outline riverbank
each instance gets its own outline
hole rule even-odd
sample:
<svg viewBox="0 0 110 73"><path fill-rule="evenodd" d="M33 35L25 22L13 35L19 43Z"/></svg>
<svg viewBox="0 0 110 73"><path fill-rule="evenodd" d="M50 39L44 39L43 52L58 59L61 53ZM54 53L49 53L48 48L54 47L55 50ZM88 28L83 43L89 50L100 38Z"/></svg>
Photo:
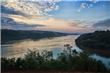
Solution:
<svg viewBox="0 0 110 73"><path fill-rule="evenodd" d="M110 52L109 54L110 50L110 31L108 30L106 31L96 31L92 33L88 33L80 35L75 41L76 45L80 48L84 50L86 50L92 53L95 53L105 57L110 57Z"/></svg>
<svg viewBox="0 0 110 73"><path fill-rule="evenodd" d="M27 52L27 53L24 58L1 58L1 70L3 71L7 71L12 70L10 71L17 70L26 70L24 71L29 70L39 70L37 71L41 70L39 71L44 70L45 72L45 70L49 71L53 70L58 71L70 71L75 72L73 71L86 72L108 72L109 70L101 61L91 58L89 53L85 52L78 53L76 50L71 50L71 46L67 44L68 45L64 45L68 48L66 50L62 50L64 51L60 54L59 55L57 59L54 59L52 55L52 52L50 51L46 51L46 50L42 52L32 51Z"/></svg>

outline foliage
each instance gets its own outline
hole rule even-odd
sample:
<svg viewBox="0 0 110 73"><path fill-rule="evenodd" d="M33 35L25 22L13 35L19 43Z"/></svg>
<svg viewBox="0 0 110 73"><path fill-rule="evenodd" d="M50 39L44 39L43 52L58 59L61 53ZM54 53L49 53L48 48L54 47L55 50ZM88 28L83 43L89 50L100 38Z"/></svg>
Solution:
<svg viewBox="0 0 110 73"><path fill-rule="evenodd" d="M9 69L14 70L12 69L19 70L25 70L30 69L35 70L33 69L40 70L59 70L74 71L89 71L102 72L107 71L107 69L101 61L98 61L94 59L89 57L89 53L85 52L78 53L74 50L69 49L71 48L68 44L67 48L68 49L66 49L61 53L57 59L54 59L51 51L47 51L45 50L41 52L35 51L30 51L26 54L24 58L16 58L18 59L12 58L1 58L1 66L2 70L11 70Z"/></svg>
<svg viewBox="0 0 110 73"><path fill-rule="evenodd" d="M110 31L108 30L106 31L96 31L93 33L82 34L81 36L76 39L76 41L75 41L77 46L83 49L88 49L92 48L97 49L109 49L110 51Z"/></svg>
<svg viewBox="0 0 110 73"><path fill-rule="evenodd" d="M80 35L75 41L77 46L82 49L84 50L88 50L89 52L94 53L94 52L102 56L106 57L110 57L110 52L109 54L110 50L110 31L108 30L106 31L96 31L92 33L88 33Z"/></svg>

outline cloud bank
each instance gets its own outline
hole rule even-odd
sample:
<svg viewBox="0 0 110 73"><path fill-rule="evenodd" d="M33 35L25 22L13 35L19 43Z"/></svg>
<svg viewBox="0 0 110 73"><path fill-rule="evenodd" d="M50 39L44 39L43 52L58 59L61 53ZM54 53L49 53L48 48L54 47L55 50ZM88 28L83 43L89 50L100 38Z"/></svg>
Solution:
<svg viewBox="0 0 110 73"><path fill-rule="evenodd" d="M16 11L16 10L28 15L45 15L50 11L59 9L58 8L58 6L56 4L57 0L56 1L52 0L48 1L42 1L44 2L40 1L36 1L22 0L5 0L7 1L3 1L2 3L5 7L10 8Z"/></svg>
<svg viewBox="0 0 110 73"><path fill-rule="evenodd" d="M104 28L102 27L106 28L110 28L110 19L104 19L106 20L99 21L92 26L97 27Z"/></svg>
<svg viewBox="0 0 110 73"><path fill-rule="evenodd" d="M20 30L25 29L32 30L34 28L40 27L44 27L44 25L37 24L33 24L29 25L25 23L20 22L22 23L18 22L17 22L10 18L5 17L1 17L1 23L2 29L11 29Z"/></svg>

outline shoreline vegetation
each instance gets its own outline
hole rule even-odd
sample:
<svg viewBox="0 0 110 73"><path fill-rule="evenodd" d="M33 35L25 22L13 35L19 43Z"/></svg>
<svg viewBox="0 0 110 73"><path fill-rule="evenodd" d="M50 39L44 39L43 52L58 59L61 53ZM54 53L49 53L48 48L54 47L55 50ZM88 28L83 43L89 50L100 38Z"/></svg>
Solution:
<svg viewBox="0 0 110 73"><path fill-rule="evenodd" d="M33 40L37 40L46 38L50 39L50 38L63 36L72 35L77 35L81 33L65 33L61 32L47 31L33 30L16 30L6 29L2 29L1 32L1 44L7 44L15 42L21 40L29 39Z"/></svg>
<svg viewBox="0 0 110 73"><path fill-rule="evenodd" d="M105 30L107 31L96 31L92 33L89 33L81 35L75 40L76 45L80 48L84 50L86 50L90 52L91 53L95 53L102 56L106 57L110 57L110 30Z"/></svg>
<svg viewBox="0 0 110 73"><path fill-rule="evenodd" d="M71 50L72 47L69 43L63 46L67 48L65 49L59 54L57 59L55 59L54 60L53 55L51 51L45 51L47 50L41 51L43 52L29 50L25 56L23 57L25 58L8 58L2 57L1 60L1 71L4 73L8 71L11 72L11 71L15 71L15 70L19 72L20 71L24 71L28 70L32 71L56 71L73 72L73 73L78 71L79 73L82 72L110 72L110 69L109 69L99 60L94 59L90 57L91 52L90 51L90 50L94 52L94 50L95 50L96 53L96 50L100 52L100 50L104 51L106 55L107 53L103 50L108 50L108 52L110 52L110 44L109 46L110 40L110 31L109 30L105 31L96 31L93 33L83 34L78 37L75 41L77 46L82 49L84 49L82 53L81 51L80 53L75 50ZM92 50L89 48L93 48L95 49L93 50ZM108 53L108 56L110 56L109 53ZM53 73L55 72L51 72Z"/></svg>
<svg viewBox="0 0 110 73"><path fill-rule="evenodd" d="M71 47L73 47L68 44L65 45L66 49L60 54L59 55L57 59L55 59L54 60L53 55L51 51L47 51L45 50L41 52L35 51L33 51L29 50L25 56L24 58L1 58L1 68L2 72L10 71L19 70L17 71L22 70L20 71L24 70L22 71L27 70L32 70L32 71L36 70L41 71L46 71L44 70L49 71L47 70L51 71L53 70L56 71L66 71L70 72L68 71L76 72L74 71L85 72L108 72L109 70L109 69L105 67L105 66L101 61L97 61L97 60L90 57L88 56L91 55L87 52L86 51L79 53L75 50L71 50Z"/></svg>

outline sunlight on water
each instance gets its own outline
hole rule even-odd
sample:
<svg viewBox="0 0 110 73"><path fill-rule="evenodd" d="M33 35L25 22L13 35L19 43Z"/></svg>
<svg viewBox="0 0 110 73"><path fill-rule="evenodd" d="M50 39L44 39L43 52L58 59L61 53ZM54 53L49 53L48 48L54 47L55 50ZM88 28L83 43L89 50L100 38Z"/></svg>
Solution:
<svg viewBox="0 0 110 73"><path fill-rule="evenodd" d="M32 40L28 40L30 39L26 40L18 41L12 44L5 45L5 44L1 46L1 56L4 57L12 58L15 57L23 57L29 49L32 50L36 50L40 51L45 50L52 51L53 53L53 57L56 58L57 58L58 54L59 54L61 53L63 49L65 49L64 45L67 44L69 44L73 46L72 50L73 49L76 49L76 51L81 52L82 50L78 48L75 44L75 39L80 35L73 35L73 36L71 35L69 36L57 37L49 39L43 39L34 41ZM110 68L110 58L107 58L96 55L92 55L92 57L98 60L101 60L106 66Z"/></svg>
<svg viewBox="0 0 110 73"><path fill-rule="evenodd" d="M77 36L62 36L64 37L59 37L48 39L43 39L34 41L32 40L25 40L19 41L15 43L7 45L2 45L2 56L11 57L20 57L25 53L26 53L28 49L35 50L45 50L45 49L49 51L53 51L51 50L56 48L57 49L61 48L59 49L64 49L64 45L66 44L70 44L74 46L75 46L75 42L74 41Z"/></svg>

